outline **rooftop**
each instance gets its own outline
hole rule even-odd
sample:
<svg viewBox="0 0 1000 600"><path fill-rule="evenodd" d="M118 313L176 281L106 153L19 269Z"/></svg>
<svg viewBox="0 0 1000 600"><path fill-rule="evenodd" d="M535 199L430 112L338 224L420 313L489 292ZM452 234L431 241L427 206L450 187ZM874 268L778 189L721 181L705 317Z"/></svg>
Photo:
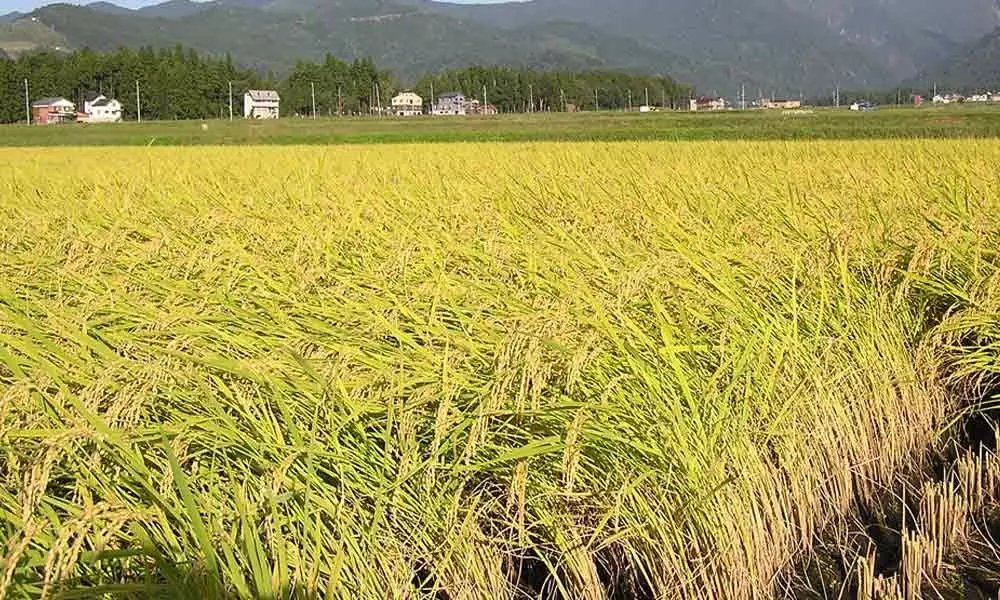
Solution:
<svg viewBox="0 0 1000 600"><path fill-rule="evenodd" d="M276 91L270 90L248 90L247 93L253 100L268 101L279 101L280 99L279 95Z"/></svg>
<svg viewBox="0 0 1000 600"><path fill-rule="evenodd" d="M70 103L67 99L60 97L46 97L35 101L31 105L36 107L49 106L58 103Z"/></svg>

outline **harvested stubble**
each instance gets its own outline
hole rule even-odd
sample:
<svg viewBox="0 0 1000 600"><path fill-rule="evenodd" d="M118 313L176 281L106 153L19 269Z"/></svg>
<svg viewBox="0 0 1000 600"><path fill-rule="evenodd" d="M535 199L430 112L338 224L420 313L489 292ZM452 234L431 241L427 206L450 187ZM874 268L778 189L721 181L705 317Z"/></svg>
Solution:
<svg viewBox="0 0 1000 600"><path fill-rule="evenodd" d="M937 377L941 353L922 350L933 312L924 301L943 244L967 239L948 233L957 226L996 228L998 146L993 142L867 142L863 143L546 144L365 147L0 151L0 526L6 538L0 597L17 598L62 592L260 597L413 598L626 597L768 598L775 576L827 521L891 483L900 470L915 466L954 408Z"/></svg>
<svg viewBox="0 0 1000 600"><path fill-rule="evenodd" d="M942 481L927 483L919 493L919 507L911 522L904 524L901 534L900 561L894 574L886 576L877 574L875 548L870 548L856 562L857 598L867 600L918 600L931 597L954 597L954 587L965 597L985 597L981 588L961 581L960 573L978 570L989 574L982 582L994 587L1000 582L1000 542L991 534L990 513L1000 508L1000 462L993 451L980 447L977 453L968 452L949 467ZM902 507L904 514L909 509Z"/></svg>

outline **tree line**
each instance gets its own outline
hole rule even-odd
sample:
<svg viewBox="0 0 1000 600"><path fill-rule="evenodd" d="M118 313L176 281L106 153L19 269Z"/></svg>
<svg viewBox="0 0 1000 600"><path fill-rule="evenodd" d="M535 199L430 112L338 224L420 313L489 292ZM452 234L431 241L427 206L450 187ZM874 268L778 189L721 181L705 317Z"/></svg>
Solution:
<svg viewBox="0 0 1000 600"><path fill-rule="evenodd" d="M299 62L287 77L279 78L272 73L264 75L234 64L230 56L218 57L202 55L193 50L178 46L171 49L144 48L133 50L124 48L105 54L86 49L67 53L49 51L25 54L15 59L0 56L0 122L16 122L26 120L24 81L28 80L30 101L46 97L65 97L81 107L86 94L99 93L116 98L123 103L124 119L136 119L136 81L140 88L142 118L165 120L228 117L231 98L236 115L242 114L242 96L246 89L276 89L282 95L282 113L312 114L312 87L316 89L317 112L321 114L350 114L368 111L378 100L373 94L392 90L391 75L378 69L371 59L361 59L348 63L329 55L320 63Z"/></svg>
<svg viewBox="0 0 1000 600"><path fill-rule="evenodd" d="M388 71L380 70L371 58L355 59L352 63L347 63L328 53L322 62L299 61L285 79L274 86L282 98L282 113L287 114L312 115L314 99L316 115L325 116L360 114L368 114L379 107L388 106L395 86L393 75Z"/></svg>
<svg viewBox="0 0 1000 600"><path fill-rule="evenodd" d="M43 97L64 97L82 106L83 98L89 93L100 93L117 98L122 102L126 118L134 119L136 115L135 85L138 80L141 89L143 117L160 119L178 119L201 118L228 113L228 81L234 81L254 85L261 84L261 78L251 71L236 66L229 57L215 58L204 57L192 50L177 47L158 51L151 48L121 49L114 53L104 54L85 49L70 53L44 52L24 54L15 60L0 58L0 121L11 122L25 119L24 96L24 79L30 83L29 97L33 101Z"/></svg>
<svg viewBox="0 0 1000 600"><path fill-rule="evenodd" d="M500 112L527 112L562 111L572 107L582 110L617 110L638 107L647 103L656 106L677 107L686 106L692 90L665 76L640 75L614 71L538 71L526 68L478 66L425 75L416 83L416 92L426 96L453 91L461 92L469 98L477 98L497 107Z"/></svg>
<svg viewBox="0 0 1000 600"><path fill-rule="evenodd" d="M29 81L31 101L44 97L65 97L81 106L85 95L99 92L122 101L125 119L136 119L135 85L140 84L142 118L165 120L228 117L231 99L236 113L241 114L243 92L248 89L275 89L281 94L283 115L317 115L369 114L379 107L388 107L394 94L406 88L388 71L379 68L370 57L346 62L328 54L321 62L299 61L285 77L259 73L235 64L230 56L207 56L179 46L169 49L123 49L108 54L85 49L71 52L41 52L24 54L15 59L0 56L0 122L15 122L25 120L24 79ZM646 103L647 94L651 105L678 106L685 102L691 90L664 76L646 76L610 71L538 71L526 68L496 67L473 67L426 75L411 88L430 102L432 87L436 95L458 90L470 98L481 98L485 86L486 100L503 112L558 111L576 107L580 109L621 109Z"/></svg>

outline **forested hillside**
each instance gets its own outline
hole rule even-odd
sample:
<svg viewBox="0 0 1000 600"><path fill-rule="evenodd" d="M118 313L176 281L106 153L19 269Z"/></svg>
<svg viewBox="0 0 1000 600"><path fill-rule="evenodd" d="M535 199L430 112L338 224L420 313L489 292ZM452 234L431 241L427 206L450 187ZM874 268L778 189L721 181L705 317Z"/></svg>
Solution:
<svg viewBox="0 0 1000 600"><path fill-rule="evenodd" d="M975 42L961 48L947 59L932 66L913 79L912 84L925 87L935 86L943 90L967 91L1000 90L1000 27Z"/></svg>
<svg viewBox="0 0 1000 600"><path fill-rule="evenodd" d="M82 7L54 3L31 14L53 33L51 39L18 39L0 34L0 49L16 54L28 48L93 48L111 52L121 46L169 48L178 43L218 56L228 53L259 72L287 73L298 59L319 60L328 52L346 61L369 56L410 83L429 72L484 64L551 70L625 70L653 75L668 75L695 85L704 93L732 95L741 86L764 93L790 94L826 92L836 86L858 88L887 87L927 69L1000 24L993 0L954 0L945 7L929 0L621 0L539 0L498 4L462 5L423 0L216 0L202 3L189 0L170 0L159 5L131 11L105 1Z"/></svg>

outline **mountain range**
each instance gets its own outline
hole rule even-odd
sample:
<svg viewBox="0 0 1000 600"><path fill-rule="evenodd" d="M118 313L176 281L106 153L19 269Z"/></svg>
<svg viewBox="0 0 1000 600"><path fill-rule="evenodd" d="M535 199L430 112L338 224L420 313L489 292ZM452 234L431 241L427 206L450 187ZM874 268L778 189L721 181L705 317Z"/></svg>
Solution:
<svg viewBox="0 0 1000 600"><path fill-rule="evenodd" d="M961 48L946 59L932 65L904 83L906 86L925 89L936 88L943 91L956 91L969 92L973 91L1000 90L1000 27L985 36Z"/></svg>
<svg viewBox="0 0 1000 600"><path fill-rule="evenodd" d="M427 71L478 64L506 64L544 68L622 69L670 75L703 91L733 96L742 84L748 93L813 94L833 88L888 87L906 79L918 79L963 57L974 62L992 35L1000 49L1000 0L667 0L535 0L494 4L452 4L430 0L217 0L201 3L184 0L169 1L134 11L103 0L86 6L52 4L27 14L0 16L0 51L12 55L38 48L91 48L102 50L145 45L164 47L180 43L208 53L230 53L237 62L264 70L285 71L299 59L313 59L329 52L346 59L367 55L408 81Z"/></svg>

